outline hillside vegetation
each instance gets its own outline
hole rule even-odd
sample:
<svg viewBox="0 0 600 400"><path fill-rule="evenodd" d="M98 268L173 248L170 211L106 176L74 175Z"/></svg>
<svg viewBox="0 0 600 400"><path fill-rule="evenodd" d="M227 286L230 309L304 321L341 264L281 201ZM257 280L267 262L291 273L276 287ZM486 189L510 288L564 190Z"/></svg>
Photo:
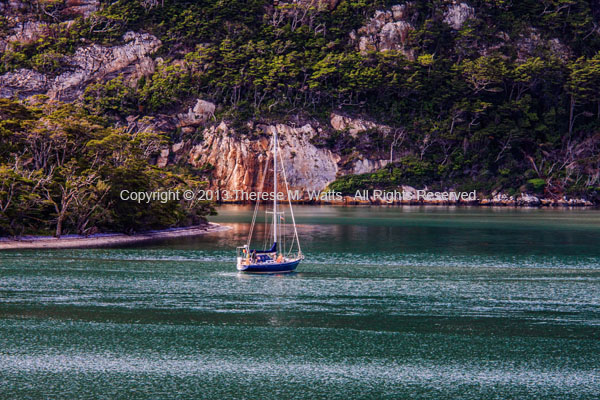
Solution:
<svg viewBox="0 0 600 400"><path fill-rule="evenodd" d="M14 233L16 221L42 220L54 228L62 212L51 204L64 201L60 186L71 173L76 179L109 185L111 194L121 184L115 174L127 163L113 163L108 156L99 158L110 167L105 174L91 148L98 142L114 147L113 137L119 138L131 152L140 152L138 132L124 130L131 118L158 117L183 111L198 97L217 103L215 119L225 119L243 133L247 122L292 122L315 121L326 127L331 111L390 126L385 132L376 129L354 135L326 130L315 142L347 158L367 154L392 161L385 169L367 175L342 177L330 187L350 193L359 188L385 188L405 184L443 188L477 189L487 194L493 191L538 193L548 197L583 196L598 201L600 189L600 3L594 0L486 0L458 2L444 1L322 0L270 1L203 0L199 1L147 0L100 1L100 6L88 15L71 15L68 0L27 1L0 17L0 36L8 36L21 18L45 22L51 28L33 42L11 43L0 56L0 75L31 69L50 79L70 70L72 57L84 45L116 46L123 43L126 32L145 32L159 39L162 45L152 56L159 61L151 72L141 76L115 75L88 82L72 106L53 101L43 105L16 99L3 102L0 161L3 173L19 181L20 190L46 200L34 211L16 210L4 229ZM57 113L74 113L82 131L65 132L61 143L69 143L69 152L63 160L50 157L45 167L37 163L30 126L46 126L46 136L38 136L43 145L54 143L55 127L49 128L46 119ZM131 168L159 178L142 180L152 187L179 176L150 166L152 155L146 151ZM49 192L20 181L35 173L55 184ZM181 138L183 132L166 129L151 140ZM71 232L78 224L76 216L64 217ZM99 223L87 223L104 227L100 211L94 211ZM0 195L6 205L6 177ZM170 215L172 210L163 210L151 216Z"/></svg>

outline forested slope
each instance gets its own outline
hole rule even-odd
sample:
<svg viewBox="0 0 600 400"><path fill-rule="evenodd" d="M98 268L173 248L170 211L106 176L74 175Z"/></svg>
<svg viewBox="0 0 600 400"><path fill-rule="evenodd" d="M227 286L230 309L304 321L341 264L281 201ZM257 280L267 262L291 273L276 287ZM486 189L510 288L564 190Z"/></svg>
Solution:
<svg viewBox="0 0 600 400"><path fill-rule="evenodd" d="M310 139L315 146L329 149L340 158L339 179L329 187L350 193L359 188L391 188L403 184L443 188L476 189L485 194L531 192L548 197L581 196L597 201L600 188L600 2L588 0L535 0L425 1L317 0L180 1L136 0L103 1L41 0L0 2L0 96L13 99L2 102L0 161L3 173L2 204L6 205L7 182L32 174L51 175L48 193L23 186L22 190L47 201L35 211L17 210L55 230L61 211L51 204L64 201L60 185L74 162L73 174L84 181L88 170L95 169L91 139L113 147L112 134L129 144L132 151L145 153L135 159L149 164L142 169L163 174L170 168L198 180L210 173L210 168L196 170L185 163L153 169L162 145L146 150L135 147L141 132L150 132L166 142L201 143L206 125L225 121L240 138L264 135L253 131L257 123L311 124L320 133ZM67 120L72 106L85 129L58 145L53 141L54 127L45 120L58 112ZM30 125L50 127L39 139L55 154L67 140L69 152L63 161L52 158L45 170L37 164ZM209 117L186 129L171 120L193 106L199 97L216 105ZM352 133L331 128L331 113L371 122L368 129ZM388 162L384 169L357 176L345 175L353 170L343 168L364 158ZM104 176L89 179L117 187L119 183ZM78 225L74 216L66 218L70 232Z"/></svg>

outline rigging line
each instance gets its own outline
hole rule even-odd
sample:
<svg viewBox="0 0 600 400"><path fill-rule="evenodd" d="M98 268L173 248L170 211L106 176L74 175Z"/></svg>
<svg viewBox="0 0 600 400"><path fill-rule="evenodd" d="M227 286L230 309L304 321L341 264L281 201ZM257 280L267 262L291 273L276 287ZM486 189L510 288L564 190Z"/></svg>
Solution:
<svg viewBox="0 0 600 400"><path fill-rule="evenodd" d="M254 212L249 235L247 245L249 249L250 247L251 241L258 211L260 203L260 197L262 196L257 196L257 200L255 206ZM265 165L261 182L259 186L261 191L261 193L264 189L264 184L268 166L269 165L268 158L266 163L265 161Z"/></svg>
<svg viewBox="0 0 600 400"><path fill-rule="evenodd" d="M287 229L287 224L283 223L280 227L281 236L282 250L281 254L285 254ZM283 218L284 223L285 221L284 214L283 210L281 213L281 217L280 217L279 221L280 223Z"/></svg>
<svg viewBox="0 0 600 400"><path fill-rule="evenodd" d="M299 239L296 226L295 219L292 206L287 179L285 169L283 164L283 160L281 155L281 151L279 151L279 156L282 166L283 175L284 179L284 182L286 186L286 189L291 216L293 224L294 232L294 236L297 242L298 248L298 254L301 255L302 253L301 251ZM280 146L277 143L278 147ZM293 247L293 242L292 245Z"/></svg>

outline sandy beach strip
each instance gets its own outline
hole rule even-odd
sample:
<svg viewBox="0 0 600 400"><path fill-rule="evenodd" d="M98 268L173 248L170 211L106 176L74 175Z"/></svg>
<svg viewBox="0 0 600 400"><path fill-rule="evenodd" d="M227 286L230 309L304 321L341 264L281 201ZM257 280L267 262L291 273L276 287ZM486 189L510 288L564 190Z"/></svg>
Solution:
<svg viewBox="0 0 600 400"><path fill-rule="evenodd" d="M87 237L74 235L67 235L60 238L50 237L23 237L17 240L5 238L0 238L0 250L27 249L44 249L77 248L108 247L113 246L133 244L171 238L188 237L196 236L230 229L229 227L213 223L207 223L209 224L182 228L174 228L163 230L151 231L133 235L117 234L105 234L91 235Z"/></svg>

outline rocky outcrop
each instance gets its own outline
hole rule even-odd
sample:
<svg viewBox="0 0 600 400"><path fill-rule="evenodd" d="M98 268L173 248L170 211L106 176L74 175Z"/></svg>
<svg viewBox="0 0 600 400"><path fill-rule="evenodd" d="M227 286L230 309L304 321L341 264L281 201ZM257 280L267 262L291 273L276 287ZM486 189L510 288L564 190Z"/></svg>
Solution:
<svg viewBox="0 0 600 400"><path fill-rule="evenodd" d="M550 52L563 61L567 61L571 56L571 50L557 39L551 39L549 40L542 38L538 30L534 28L529 28L519 35L515 42L515 46L517 51L517 62L521 63L532 57L539 56L545 52ZM509 39L507 35L507 42Z"/></svg>
<svg viewBox="0 0 600 400"><path fill-rule="evenodd" d="M356 118L352 118L338 114L332 113L330 116L330 122L333 129L339 131L347 131L352 137L357 138L359 133L371 130L377 130L383 133L388 133L392 130L389 126L375 123L371 121ZM389 159L375 159L369 158L362 154L355 152L350 155L351 163L343 162L347 166L342 170L347 173L360 174L369 173L382 168L389 163Z"/></svg>
<svg viewBox="0 0 600 400"><path fill-rule="evenodd" d="M190 107L186 113L181 113L177 115L177 127L182 128L183 133L190 133L194 132L196 128L209 120L214 114L216 106L212 103L198 98L194 107Z"/></svg>
<svg viewBox="0 0 600 400"><path fill-rule="evenodd" d="M66 0L65 3L66 8L62 11L63 15L80 15L86 18L90 16L93 13L98 10L100 4L99 0Z"/></svg>
<svg viewBox="0 0 600 400"><path fill-rule="evenodd" d="M402 53L409 59L415 59L414 51L408 45L408 36L411 31L415 29L413 24L418 15L414 8L412 3L408 2L400 5L393 5L390 10L378 10L368 22L356 32L350 34L351 40L356 43L359 50L363 53L370 51L379 51L396 50Z"/></svg>
<svg viewBox="0 0 600 400"><path fill-rule="evenodd" d="M144 74L151 74L154 70L154 62L148 55L156 51L161 45L161 41L152 35L128 32L122 37L126 44L119 46L105 47L96 44L78 49L70 61L74 67L74 71L66 72L56 77L48 93L49 97L64 100L72 100L77 97L83 89L84 84L92 80L109 78L109 74L126 73L137 75Z"/></svg>
<svg viewBox="0 0 600 400"><path fill-rule="evenodd" d="M247 192L260 190L265 174L265 165L269 163L267 171L270 171L271 155L270 143L274 132L278 134L281 153L285 168L290 190L297 190L304 195L309 191L323 190L340 175L350 173L359 174L372 172L385 166L390 160L372 159L363 154L353 153L350 162L328 149L315 146L312 141L321 134L323 127L317 127L307 124L301 127L294 127L284 124L265 125L267 124L249 125L252 134L241 135L230 128L225 122L202 129L202 142L192 146L189 142L178 142L171 147L171 160L175 162L187 161L197 168L209 171L211 189L231 191L239 190ZM390 130L388 126L332 113L330 123L335 130L343 130L355 135L370 129ZM198 100L195 107L177 118L179 124L186 123L186 127L199 126L207 123L212 116L215 109L215 104L202 100ZM169 152L164 152L157 162L164 163L169 157ZM269 190L272 177L266 176L265 190Z"/></svg>
<svg viewBox="0 0 600 400"><path fill-rule="evenodd" d="M80 15L87 18L94 12L98 10L100 4L100 0L65 0L58 2L49 2L25 0L9 0L0 2L0 11L5 15L16 15L29 18L39 13L40 6L52 6L52 14L53 18L63 17L67 18ZM40 3L55 3L46 5Z"/></svg>
<svg viewBox="0 0 600 400"><path fill-rule="evenodd" d="M247 192L260 191L264 179L264 190L270 190L272 176L265 176L265 167L272 162L270 146L270 138L275 130L278 134L281 154L290 190L298 190L303 193L309 190L321 190L336 178L338 170L337 164L338 158L329 150L315 147L309 140L317 133L310 124L297 128L282 124L272 125L257 125L254 136L238 137L225 123L203 130L204 139L202 143L193 147L190 153L190 163L199 168L207 168L211 170L211 188L232 192L237 190ZM267 167L266 174L270 173Z"/></svg>
<svg viewBox="0 0 600 400"><path fill-rule="evenodd" d="M465 3L459 3L455 2L447 7L444 13L443 21L454 29L459 30L467 20L472 18L476 15L474 9Z"/></svg>
<svg viewBox="0 0 600 400"><path fill-rule="evenodd" d="M20 69L13 72L10 72L0 76L0 97L5 98L11 97L16 93L23 97L28 97L33 95L45 93L48 87L48 80L46 76L33 70L25 69Z"/></svg>
<svg viewBox="0 0 600 400"><path fill-rule="evenodd" d="M34 71L23 69L0 76L1 97L10 97L16 94L26 98L29 94L45 93L51 98L66 101L72 101L81 95L87 83L100 79L109 79L113 76L122 73L130 78L137 78L141 76L150 74L154 71L155 62L148 56L161 46L161 41L152 35L129 32L124 35L123 39L126 43L120 46L105 47L96 44L78 49L73 56L66 58L66 62L72 66L72 70L65 72L54 78L50 79Z"/></svg>
<svg viewBox="0 0 600 400"><path fill-rule="evenodd" d="M0 12L5 18L3 22L3 28L7 32L5 37L0 37L0 52L10 49L14 43L24 44L29 44L34 42L40 38L61 29L70 27L73 23L75 18L81 16L88 19L94 12L98 10L100 4L99 0L65 0L65 1L52 4L52 23L39 20L45 5L41 2L23 1L12 1L0 2Z"/></svg>
<svg viewBox="0 0 600 400"><path fill-rule="evenodd" d="M352 118L341 115L333 112L330 116L330 123L334 130L341 131L348 131L351 135L356 136L356 134L367 131L367 130L376 129L383 132L389 132L391 128L388 126L374 123L374 122L361 119Z"/></svg>
<svg viewBox="0 0 600 400"><path fill-rule="evenodd" d="M278 0L274 0L275 5L282 6L283 9L290 9L295 6L304 9L314 8L315 10L322 11L330 11L335 9L339 3L340 0L284 0L280 1Z"/></svg>
<svg viewBox="0 0 600 400"><path fill-rule="evenodd" d="M370 173L380 169L384 167L389 163L389 159L383 159L371 160L363 156L359 156L359 157L353 164L351 172L354 174L361 174Z"/></svg>
<svg viewBox="0 0 600 400"><path fill-rule="evenodd" d="M588 207L593 206L593 203L583 198L570 198L565 197L561 198L542 198L529 194L523 193L516 197L514 196L510 196L504 193L495 193L489 198L483 198L478 201L478 205L493 206L539 207Z"/></svg>
<svg viewBox="0 0 600 400"><path fill-rule="evenodd" d="M5 38L0 37L0 52L11 50L15 44L29 44L34 42L41 37L48 34L50 28L47 23L36 21L19 21L15 18L8 18L10 28Z"/></svg>
<svg viewBox="0 0 600 400"><path fill-rule="evenodd" d="M43 22L35 21L26 21L24 22L20 22L15 24L11 31L11 34L6 37L6 42L11 43L16 42L26 44L32 43L41 37L48 34L50 28L48 24Z"/></svg>
<svg viewBox="0 0 600 400"><path fill-rule="evenodd" d="M163 168L167 166L170 152L168 148L165 148L161 150L156 162L156 165L161 168Z"/></svg>

